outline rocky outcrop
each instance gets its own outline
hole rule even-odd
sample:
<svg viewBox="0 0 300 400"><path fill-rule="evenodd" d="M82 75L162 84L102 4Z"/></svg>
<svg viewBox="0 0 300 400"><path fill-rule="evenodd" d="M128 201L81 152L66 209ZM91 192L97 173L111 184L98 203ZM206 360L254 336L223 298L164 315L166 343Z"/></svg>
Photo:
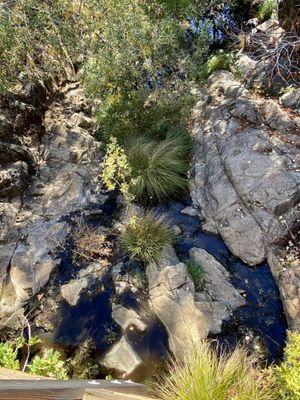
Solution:
<svg viewBox="0 0 300 400"><path fill-rule="evenodd" d="M60 262L59 251L68 233L69 217L93 206L100 212L101 205L105 199L100 192L101 151L98 143L92 138L90 129L94 123L90 116L91 106L86 100L77 83L72 83L62 88L59 99L52 103L39 125L27 126L27 130L35 131L27 141L12 134L10 140L7 139L7 133L11 126L7 118L2 117L0 137L5 137L6 141L0 143L0 147L6 149L1 154L0 183L0 192L2 199L0 204L1 232L0 263L1 293L0 303L1 317L11 314L42 288L48 281L51 273Z"/></svg>
<svg viewBox="0 0 300 400"><path fill-rule="evenodd" d="M193 249L190 256L197 261L201 259L204 263L206 270L210 272L207 276L207 283L209 283L213 274L217 275L220 288L212 285L207 287L206 291L196 295L194 285L189 275L185 264L179 261L173 249L168 247L159 265L153 263L147 267L147 275L149 286L149 291L150 301L154 311L157 316L164 325L168 333L169 339L169 347L176 359L181 359L182 353L187 346L192 343L197 344L201 340L206 338L210 332L212 334L220 333L221 330L222 320L229 318L233 309L245 303L244 299L239 295L231 284L227 281L228 275L220 264L210 255L201 249ZM227 292L223 297L219 291L222 287L226 287ZM210 267L214 268L214 271L209 271Z"/></svg>
<svg viewBox="0 0 300 400"><path fill-rule="evenodd" d="M194 133L196 145L195 154L195 174L192 191L193 203L201 209L201 215L205 220L204 228L221 235L231 252L250 265L260 264L269 255L275 253L274 246L284 242L299 222L300 178L300 160L299 147L300 119L297 114L286 110L276 101L250 93L230 72L217 72L210 77L195 109L194 118ZM294 288L293 293L298 293L300 271L296 267L293 271L293 279L288 278L279 284L284 302L290 284ZM274 269L274 276L279 277L278 265ZM286 301L285 302L287 315L292 315ZM298 325L294 318L290 318L294 324Z"/></svg>

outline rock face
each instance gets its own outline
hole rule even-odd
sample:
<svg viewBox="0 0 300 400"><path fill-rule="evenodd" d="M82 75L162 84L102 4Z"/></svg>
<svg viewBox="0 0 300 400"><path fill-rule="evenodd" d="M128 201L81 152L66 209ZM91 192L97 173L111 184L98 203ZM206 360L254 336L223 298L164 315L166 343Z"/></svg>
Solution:
<svg viewBox="0 0 300 400"><path fill-rule="evenodd" d="M206 222L203 228L220 234L232 252L248 264L253 265L261 263L270 253L274 253L272 247L286 238L299 220L300 180L300 158L299 147L300 119L296 114L281 107L278 102L251 93L228 72L217 72L210 77L195 109L194 118L194 134L196 143L195 160L195 175L192 191L193 202L201 209L201 213ZM292 285L298 294L300 270L295 269L296 278L285 280L280 286L284 301L288 285ZM290 310L286 303L286 313L290 316ZM276 278L280 273L273 271ZM292 318L295 324L299 323Z"/></svg>
<svg viewBox="0 0 300 400"><path fill-rule="evenodd" d="M100 193L101 154L98 143L92 138L89 130L94 122L89 116L90 107L77 83L65 85L60 94L60 98L50 106L44 117L38 121L40 125L21 122L28 135L20 138L15 134L8 135L12 125L8 118L0 113L0 150L0 195L2 199L0 205L1 236L0 259L0 274L1 296L0 300L1 318L11 314L48 282L51 272L60 262L58 252L68 233L68 218L73 214L95 205L99 208L105 199ZM27 115L34 112L34 106L26 104L22 107L27 109ZM15 119L20 120L23 115L20 111L20 117Z"/></svg>
<svg viewBox="0 0 300 400"><path fill-rule="evenodd" d="M197 344L201 340L206 338L209 333L220 333L221 329L222 320L227 319L231 314L232 309L244 304L244 300L227 281L227 276L222 266L217 264L216 260L202 249L193 249L191 255L198 261L197 257L208 260L205 264L208 270L211 265L214 265L216 274L219 274L219 283L222 281L223 288L227 285L227 289L228 300L223 298L219 302L220 296L217 292L216 287L212 286L207 291L196 296L195 293L194 285L189 275L185 264L179 261L173 249L167 248L162 260L159 265L153 264L148 266L147 271L147 276L149 284L149 292L151 304L155 313L164 325L168 333L169 339L169 347L176 359L181 359L183 350L191 343ZM229 286L231 286L232 293L229 293Z"/></svg>

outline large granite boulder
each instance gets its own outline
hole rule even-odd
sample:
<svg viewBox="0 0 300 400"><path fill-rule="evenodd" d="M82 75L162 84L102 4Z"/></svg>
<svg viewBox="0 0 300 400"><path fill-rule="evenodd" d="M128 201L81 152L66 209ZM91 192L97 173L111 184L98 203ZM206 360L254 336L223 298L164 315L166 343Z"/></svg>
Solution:
<svg viewBox="0 0 300 400"><path fill-rule="evenodd" d="M231 251L245 262L251 265L259 264L268 256L276 244L285 242L299 223L300 177L300 156L299 149L300 119L294 112L285 110L276 100L268 99L251 93L229 72L221 71L213 74L208 80L206 88L202 92L194 114L195 158L195 173L192 188L192 196L195 204L201 211L201 216L205 219L204 229L220 234ZM295 287L294 293L298 292L299 280L293 278L287 283ZM284 299L286 290L279 284ZM295 270L295 274L299 277L299 271ZM289 316L289 310L287 306L286 311ZM276 278L279 275L273 271Z"/></svg>
<svg viewBox="0 0 300 400"><path fill-rule="evenodd" d="M198 256L203 261L206 256L205 265L208 272L211 265L215 266L215 271L219 279L218 283L227 290L227 298L221 296L218 288L214 285L208 286L204 293L198 294L195 293L194 283L188 273L186 265L178 259L173 248L170 247L165 249L163 257L159 264L152 264L148 266L146 271L149 285L149 295L151 304L154 312L166 328L169 339L169 347L175 358L180 360L184 351L189 344L196 344L207 337L209 333L213 334L220 333L221 329L222 321L229 318L233 309L244 304L244 300L227 280L229 279L228 275L220 264L211 256L202 249L194 249L191 253L191 257L198 261ZM208 285L212 276L211 271L206 277ZM231 286L232 293L230 293L229 286Z"/></svg>

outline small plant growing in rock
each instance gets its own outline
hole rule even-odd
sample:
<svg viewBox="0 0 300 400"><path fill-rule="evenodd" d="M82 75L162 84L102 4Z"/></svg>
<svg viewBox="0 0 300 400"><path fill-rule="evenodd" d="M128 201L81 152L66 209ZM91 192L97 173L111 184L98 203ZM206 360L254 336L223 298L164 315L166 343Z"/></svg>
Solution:
<svg viewBox="0 0 300 400"><path fill-rule="evenodd" d="M207 61L204 65L202 69L201 75L200 77L202 81L206 81L210 75L214 72L218 70L230 70L231 66L233 65L234 59L234 55L230 53L220 52L219 53L213 54Z"/></svg>
<svg viewBox="0 0 300 400"><path fill-rule="evenodd" d="M34 357L30 365L28 366L29 372L35 375L51 377L53 378L66 380L68 378L66 369L64 361L61 360L61 353L52 349L45 349L42 357L38 356L38 355Z"/></svg>
<svg viewBox="0 0 300 400"><path fill-rule="evenodd" d="M194 283L196 292L203 291L204 289L204 271L201 265L192 260L188 260L186 263L187 268L190 275Z"/></svg>
<svg viewBox="0 0 300 400"><path fill-rule="evenodd" d="M285 359L279 367L277 367L276 371L278 379L280 398L288 400L293 400L300 399L300 332L291 332L288 334L288 338L287 345L285 351Z"/></svg>
<svg viewBox="0 0 300 400"><path fill-rule="evenodd" d="M99 261L102 266L108 265L108 260L112 253L112 244L106 235L100 233L96 230L84 225L79 225L74 235L74 250L75 260L79 258L89 262L95 260Z"/></svg>
<svg viewBox="0 0 300 400"><path fill-rule="evenodd" d="M117 332L115 332L114 328L111 326L105 327L106 333L103 338L103 341L108 344L112 344L117 340L118 336Z"/></svg>
<svg viewBox="0 0 300 400"><path fill-rule="evenodd" d="M155 262L159 262L164 247L172 242L173 238L173 234L170 229L166 226L162 217L155 217L152 213L148 213L143 216L138 216L136 215L131 218L124 232L121 236L120 242L123 249L130 257L138 259L146 263Z"/></svg>

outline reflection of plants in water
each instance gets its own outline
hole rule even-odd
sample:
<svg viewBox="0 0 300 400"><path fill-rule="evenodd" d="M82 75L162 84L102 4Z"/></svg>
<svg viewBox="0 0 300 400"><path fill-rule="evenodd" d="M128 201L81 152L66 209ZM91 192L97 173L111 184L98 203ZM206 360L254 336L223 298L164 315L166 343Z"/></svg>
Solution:
<svg viewBox="0 0 300 400"><path fill-rule="evenodd" d="M104 326L106 333L103 338L103 341L108 344L112 344L117 340L118 336L117 332L115 332L114 327L110 326Z"/></svg>
<svg viewBox="0 0 300 400"><path fill-rule="evenodd" d="M91 339L86 339L76 350L73 356L69 361L69 368L72 372L72 378L83 379L87 379L96 378L99 373L99 365L95 364L92 358L92 354L95 349L95 345Z"/></svg>

